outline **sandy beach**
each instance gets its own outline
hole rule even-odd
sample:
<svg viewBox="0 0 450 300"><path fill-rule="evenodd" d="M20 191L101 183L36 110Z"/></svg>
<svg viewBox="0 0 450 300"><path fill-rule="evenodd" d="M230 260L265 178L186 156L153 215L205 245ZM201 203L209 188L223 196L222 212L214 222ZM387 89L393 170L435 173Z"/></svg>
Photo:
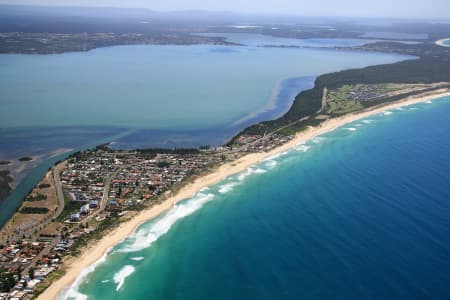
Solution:
<svg viewBox="0 0 450 300"><path fill-rule="evenodd" d="M338 118L327 120L317 127L311 128L299 134L291 141L267 153L257 153L249 154L237 160L225 164L219 167L212 172L195 180L191 183L185 186L177 193L159 205L143 211L108 234L99 241L90 245L87 249L83 249L82 253L79 257L71 258L65 262L66 274L55 282L38 297L39 300L56 299L62 290L66 288L72 284L83 270L92 265L98 260L111 248L118 244L135 231L138 226L168 210L177 202L193 196L203 188L209 186L213 185L234 174L244 171L249 167L256 164L269 157L294 147L298 144L306 142L317 136L331 131L348 123L388 110L415 104L450 95L450 89L443 89L420 95L415 97L411 97L392 103L380 106L356 113L346 115Z"/></svg>

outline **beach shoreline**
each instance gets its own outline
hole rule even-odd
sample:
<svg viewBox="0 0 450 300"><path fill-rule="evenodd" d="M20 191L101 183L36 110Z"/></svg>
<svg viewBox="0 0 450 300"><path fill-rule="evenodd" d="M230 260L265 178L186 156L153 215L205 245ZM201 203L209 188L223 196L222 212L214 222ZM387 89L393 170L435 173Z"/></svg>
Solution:
<svg viewBox="0 0 450 300"><path fill-rule="evenodd" d="M351 113L341 117L327 120L317 127L312 127L296 135L294 139L281 146L276 148L269 152L248 154L236 160L224 164L205 175L200 177L189 183L182 188L174 195L170 197L162 203L146 210L142 211L134 217L119 226L107 234L100 240L92 243L87 247L82 250L82 254L78 257L68 259L64 264L67 272L61 278L51 284L37 299L57 299L60 294L76 281L84 270L94 264L108 253L108 251L121 242L134 232L140 225L160 215L170 209L178 202L192 197L203 188L216 184L230 176L237 174L258 163L267 158L290 149L299 144L304 143L320 135L327 133L352 122L380 113L384 111L428 101L443 97L450 96L450 89L441 89L439 90L406 98L392 103L384 104L365 110L359 112Z"/></svg>

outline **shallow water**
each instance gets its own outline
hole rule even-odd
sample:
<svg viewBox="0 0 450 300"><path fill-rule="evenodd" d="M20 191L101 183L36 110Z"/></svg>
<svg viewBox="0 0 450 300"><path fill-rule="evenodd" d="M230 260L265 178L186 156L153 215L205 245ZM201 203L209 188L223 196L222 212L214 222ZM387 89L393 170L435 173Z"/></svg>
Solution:
<svg viewBox="0 0 450 300"><path fill-rule="evenodd" d="M450 127L450 98L388 111L354 122L276 156L201 192L181 203L164 215L139 227L137 231L117 247L89 274L72 287L68 295L77 298L87 296L91 299L327 299L423 299L427 298L446 299L450 297L447 284L450 279L450 208L448 183L450 179L449 141Z"/></svg>
<svg viewBox="0 0 450 300"><path fill-rule="evenodd" d="M1 206L0 224L10 217L24 197L43 175L47 168L72 150L85 149L104 142L112 142L112 148L190 147L221 144L250 124L278 117L288 110L295 96L299 91L311 88L316 75L344 69L399 61L412 58L402 55L311 49L269 49L254 47L230 47L201 45L197 46L125 46L102 48L86 52L69 53L54 55L0 55L0 159L15 160L22 156L31 156L35 158L34 162L15 168L17 189Z"/></svg>

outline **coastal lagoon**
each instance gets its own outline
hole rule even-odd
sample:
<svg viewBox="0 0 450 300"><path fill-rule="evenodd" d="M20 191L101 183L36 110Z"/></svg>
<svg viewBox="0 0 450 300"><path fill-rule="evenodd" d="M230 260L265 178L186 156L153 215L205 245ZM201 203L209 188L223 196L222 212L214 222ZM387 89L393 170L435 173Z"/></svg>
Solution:
<svg viewBox="0 0 450 300"><path fill-rule="evenodd" d="M450 179L449 141L446 137L450 131L450 97L391 110L346 125L269 159L200 192L192 198L181 202L165 214L144 224L100 261L85 272L66 294L66 299L190 299L406 299L449 298L450 262L449 218L450 210L448 184Z"/></svg>
<svg viewBox="0 0 450 300"><path fill-rule="evenodd" d="M65 157L72 151L89 148L104 142L112 142L111 147L125 149L153 147L190 147L202 145L219 145L250 124L278 117L288 110L296 94L313 86L315 76L326 73L352 68L391 63L414 58L403 55L322 49L263 48L255 39L261 40L260 35L240 37L240 42L245 42L250 46L218 46L208 45L186 46L121 46L96 49L88 52L67 53L54 55L26 55L0 54L0 159L16 161L20 156L29 156L34 158L33 162L21 164L14 174L17 187L6 201L0 204L0 223L4 223L13 213L23 198L54 162ZM355 43L342 40L314 40L313 45L329 47ZM312 43L304 40L303 44Z"/></svg>
<svg viewBox="0 0 450 300"><path fill-rule="evenodd" d="M274 111L274 117L288 110L291 99L279 107L278 96L282 81L294 78L308 78L311 87L311 76L352 68L396 62L408 58L401 55L313 49L294 49L218 46L121 46L98 49L88 52L41 56L35 55L0 55L0 85L1 97L0 128L32 127L93 126L123 127L162 130L191 130L238 127L258 120L259 115L268 111Z"/></svg>

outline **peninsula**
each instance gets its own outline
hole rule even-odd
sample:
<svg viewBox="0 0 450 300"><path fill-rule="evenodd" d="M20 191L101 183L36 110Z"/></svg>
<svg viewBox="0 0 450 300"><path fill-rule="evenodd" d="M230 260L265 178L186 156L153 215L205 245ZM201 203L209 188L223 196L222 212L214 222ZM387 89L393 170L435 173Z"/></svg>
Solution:
<svg viewBox="0 0 450 300"><path fill-rule="evenodd" d="M167 211L178 202L193 196L206 187L216 184L230 176L247 170L259 162L293 148L314 138L351 122L392 109L450 96L450 48L441 47L434 42L436 34L421 43L402 43L386 40L355 47L340 47L341 50L387 52L413 55L418 58L398 63L344 71L318 76L313 88L297 95L289 111L279 118L255 124L245 129L224 145L213 147L207 146L191 149L157 149L111 150L107 144L98 146L94 149L74 153L51 168L44 177L31 191L15 214L0 231L0 292L7 297L23 299L56 299L61 292L76 281L84 269L92 265L143 223ZM127 44L230 44L223 39L194 36L196 32L212 30L196 24L187 30L174 29L169 32L84 33L70 32L37 33L12 31L0 34L0 52L9 53L44 54L91 50L100 47ZM293 27L287 26L272 34L281 37L360 37L348 26L334 30L320 28L318 32L303 32ZM11 190L9 171L0 171L0 200ZM228 27L216 23L215 29L245 31L251 27ZM19 161L28 162L32 157L22 157ZM269 28L261 26L261 33L266 33ZM10 164L5 160L1 165Z"/></svg>
<svg viewBox="0 0 450 300"><path fill-rule="evenodd" d="M2 230L3 259L2 268L20 277L11 296L41 295L41 299L54 299L62 289L73 282L82 270L96 261L109 249L133 232L137 226L169 209L179 201L191 197L205 187L213 185L234 174L241 172L263 160L350 122L391 109L450 95L450 82L440 82L428 84L385 83L381 84L350 84L322 89L318 110L288 122L277 120L271 122L283 122L275 125L269 122L248 128L223 147L204 147L200 149L157 149L126 151L114 151L103 145L91 150L76 153L53 168L30 194L18 212ZM295 101L304 101L301 93ZM295 105L285 117L292 113Z"/></svg>

